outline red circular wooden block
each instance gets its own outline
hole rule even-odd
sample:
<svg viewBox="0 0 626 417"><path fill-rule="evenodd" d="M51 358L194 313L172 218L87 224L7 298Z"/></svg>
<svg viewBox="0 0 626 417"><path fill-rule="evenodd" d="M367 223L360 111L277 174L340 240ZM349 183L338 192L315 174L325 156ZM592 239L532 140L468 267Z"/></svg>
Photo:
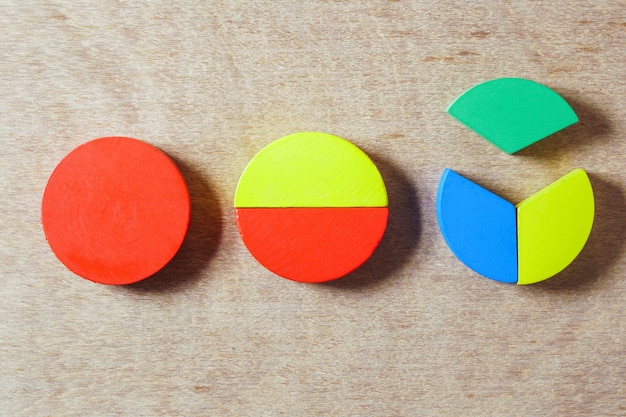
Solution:
<svg viewBox="0 0 626 417"><path fill-rule="evenodd" d="M173 161L164 153L155 147L139 140L121 137L108 137L87 142L74 150L61 161L48 180L42 203L42 223L48 243L59 260L72 271L84 278L104 284L121 285L137 282L154 274L169 262L180 248L188 229L191 208L189 194L185 180Z"/></svg>

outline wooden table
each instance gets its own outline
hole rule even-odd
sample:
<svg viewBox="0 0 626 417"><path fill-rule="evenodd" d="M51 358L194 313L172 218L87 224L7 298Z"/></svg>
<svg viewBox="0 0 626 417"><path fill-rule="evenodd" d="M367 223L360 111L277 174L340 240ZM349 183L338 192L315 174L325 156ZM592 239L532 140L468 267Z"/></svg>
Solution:
<svg viewBox="0 0 626 417"><path fill-rule="evenodd" d="M626 156L626 3L622 1L531 2L369 1L167 1L4 1L0 8L0 175L1 189L0 416L440 416L626 416L626 233L625 212ZM242 244L235 226L232 204L237 181L249 158L271 141L297 131L324 131L346 138L365 150L379 167L388 187L391 213L388 230L376 254L357 272L332 284L306 285L281 279L257 264ZM128 288L98 285L75 276L58 261L46 243L40 223L41 194L54 167L74 147L93 138L115 135L137 137L160 147L178 163L190 187L194 212L188 237L176 258L158 275ZM528 287L504 285L477 276L458 261L445 244L436 222L435 195L442 169L451 167L516 203L575 168L588 170L596 196L597 218L588 245L570 267L549 281ZM510 76L530 78L554 89L568 100L580 117L580 123L514 155L506 155L445 114L446 107L459 93L484 80Z"/></svg>

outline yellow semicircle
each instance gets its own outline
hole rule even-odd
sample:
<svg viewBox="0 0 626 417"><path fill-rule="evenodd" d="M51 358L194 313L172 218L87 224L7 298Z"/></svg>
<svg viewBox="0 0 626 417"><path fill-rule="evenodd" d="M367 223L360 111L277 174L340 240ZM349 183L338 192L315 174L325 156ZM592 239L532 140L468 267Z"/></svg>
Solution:
<svg viewBox="0 0 626 417"><path fill-rule="evenodd" d="M518 233L518 262L519 268L518 285L532 284L550 278L564 269L576 258L584 246L590 234L594 217L594 199L592 187L586 172L581 169L576 169L517 205Z"/></svg>
<svg viewBox="0 0 626 417"><path fill-rule="evenodd" d="M283 137L270 144L257 153L245 169L239 181L235 196L235 208L255 207L386 207L388 203L386 189L380 173L369 157L356 146L346 140L333 135L317 132L303 132Z"/></svg>

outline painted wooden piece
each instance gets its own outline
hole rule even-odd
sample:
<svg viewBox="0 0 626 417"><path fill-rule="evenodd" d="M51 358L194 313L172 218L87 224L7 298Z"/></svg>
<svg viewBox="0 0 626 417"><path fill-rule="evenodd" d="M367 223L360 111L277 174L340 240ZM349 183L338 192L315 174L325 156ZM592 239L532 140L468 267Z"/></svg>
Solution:
<svg viewBox="0 0 626 417"><path fill-rule="evenodd" d="M512 154L544 138L577 122L578 118L569 104L558 94L549 88L533 81L519 78L501 78L488 81L475 86L465 92L454 101L447 110L450 115L507 153Z"/></svg>
<svg viewBox="0 0 626 417"><path fill-rule="evenodd" d="M332 135L316 132L303 132L284 137L266 146L250 161L239 181L235 198L235 207L387 207L387 195L383 179L371 159L361 150L350 142Z"/></svg>
<svg viewBox="0 0 626 417"><path fill-rule="evenodd" d="M110 137L93 140L77 147L60 162L49 178L42 201L42 223L48 243L59 260L75 273L86 279L105 284L119 285L137 282L154 274L169 262L179 249L186 234L190 218L190 198L184 178L172 160L159 149L139 140L121 137Z"/></svg>
<svg viewBox="0 0 626 417"><path fill-rule="evenodd" d="M437 195L437 217L442 234L453 253L467 266L479 274L497 281L512 283L517 283L516 213L514 205L484 188L449 169L445 169L441 178Z"/></svg>
<svg viewBox="0 0 626 417"><path fill-rule="evenodd" d="M236 208L237 220L243 242L257 261L273 272L280 276L304 282L323 282L341 277L353 271L370 257L385 232L389 210L385 207L325 207L305 208Z"/></svg>
<svg viewBox="0 0 626 417"><path fill-rule="evenodd" d="M386 227L388 214L386 189L380 173L367 155L350 142L335 136L323 133L306 132L287 136L272 143L261 150L249 163L242 174L237 187L235 201L238 228L244 243L253 256L268 269L285 278L302 282L323 282L339 278L353 271L369 258L381 240Z"/></svg>
<svg viewBox="0 0 626 417"><path fill-rule="evenodd" d="M583 248L590 234L594 218L594 199L592 187L586 172L581 169L576 169L517 205L518 227L519 285L536 283L551 277L563 270L575 259Z"/></svg>
<svg viewBox="0 0 626 417"><path fill-rule="evenodd" d="M575 170L515 206L447 168L442 175L437 197L437 214L441 231L450 249L464 264L482 275L495 280L522 285L535 283L552 277L568 266L578 255L584 246L591 231L594 217L594 196L587 174L581 169Z"/></svg>

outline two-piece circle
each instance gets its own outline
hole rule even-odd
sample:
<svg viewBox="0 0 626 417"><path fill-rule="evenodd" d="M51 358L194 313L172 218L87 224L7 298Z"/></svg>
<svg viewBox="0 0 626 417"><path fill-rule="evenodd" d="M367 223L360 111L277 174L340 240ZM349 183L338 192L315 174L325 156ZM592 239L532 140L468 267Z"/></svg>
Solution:
<svg viewBox="0 0 626 417"><path fill-rule="evenodd" d="M446 169L442 176L437 195L437 218L443 237L454 254L467 266L479 274L497 281L521 285L532 284L552 277L567 267L583 249L592 229L595 208L593 190L586 172L581 169L576 169L543 189L515 205L450 169Z"/></svg>
<svg viewBox="0 0 626 417"><path fill-rule="evenodd" d="M285 278L302 282L323 282L339 278L355 270L368 259L378 245L385 231L388 217L387 194L383 180L377 168L368 156L353 144L336 136L314 132L291 134L265 147L248 163L238 183L235 199L237 222L243 242L254 257L269 270Z"/></svg>
<svg viewBox="0 0 626 417"><path fill-rule="evenodd" d="M45 190L42 205L42 223L47 240L58 259L71 270L82 277L99 283L118 285L134 283L156 273L171 260L181 246L190 222L190 197L184 178L172 160L156 147L135 139L120 137L109 137L90 141L76 148L60 162L50 177Z"/></svg>

